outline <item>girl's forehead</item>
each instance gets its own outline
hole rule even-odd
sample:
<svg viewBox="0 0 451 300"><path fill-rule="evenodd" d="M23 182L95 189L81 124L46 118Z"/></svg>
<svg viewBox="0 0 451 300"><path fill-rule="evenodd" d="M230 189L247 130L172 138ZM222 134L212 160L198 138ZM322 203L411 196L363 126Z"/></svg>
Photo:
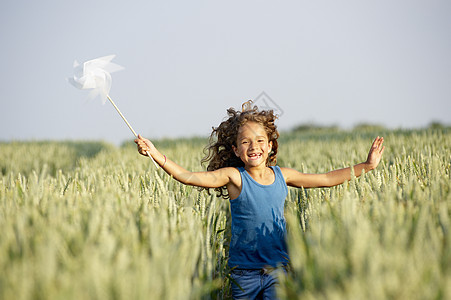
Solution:
<svg viewBox="0 0 451 300"><path fill-rule="evenodd" d="M238 131L238 136L247 135L249 135L266 136L267 134L265 129L264 126L256 122L248 121L250 122L247 122L241 126L240 127Z"/></svg>

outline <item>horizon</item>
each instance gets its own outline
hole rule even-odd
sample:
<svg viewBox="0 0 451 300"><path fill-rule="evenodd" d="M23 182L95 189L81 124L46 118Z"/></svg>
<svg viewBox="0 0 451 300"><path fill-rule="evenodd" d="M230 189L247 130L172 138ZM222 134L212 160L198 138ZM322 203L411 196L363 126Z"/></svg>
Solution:
<svg viewBox="0 0 451 300"><path fill-rule="evenodd" d="M408 133L411 132L433 130L447 130L451 129L451 124L444 124L440 122L432 122L424 127L408 128L399 127L395 128L390 128L380 124L375 124L365 123L357 124L351 127L346 128L334 125L325 125L309 123L302 123L288 129L278 129L280 136L299 133L314 133L320 135L324 133L344 133L361 132L376 131L391 132L395 133L404 132ZM19 143L105 143L117 147L122 147L129 143L133 143L134 138L125 139L118 142L113 142L101 139L94 139L34 139L18 140L0 140L0 144ZM199 139L204 139L208 140L210 134L205 135L170 136L150 137L145 137L152 141L158 142Z"/></svg>

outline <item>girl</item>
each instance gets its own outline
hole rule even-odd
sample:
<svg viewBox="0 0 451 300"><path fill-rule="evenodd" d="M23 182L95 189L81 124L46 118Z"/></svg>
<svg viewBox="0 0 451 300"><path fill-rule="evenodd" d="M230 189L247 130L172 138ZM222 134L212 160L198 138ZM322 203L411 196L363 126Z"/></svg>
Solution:
<svg viewBox="0 0 451 300"><path fill-rule="evenodd" d="M178 165L159 152L150 141L140 136L135 140L140 154L145 155L150 154L163 169L181 183L201 187L206 189L214 188L220 196L230 199L232 222L232 235L230 245L228 265L232 270L231 275L235 282L231 285L233 298L275 298L275 288L278 278L270 272L280 266L286 266L289 260L285 240L286 228L284 214L284 202L288 191L287 186L308 188L317 187L332 187L351 179L351 168L335 170L324 174L304 174L293 169L276 166L279 134L275 125L276 117L272 110L261 111L249 101L243 104L241 113L232 108L227 110L229 118L212 130L207 156L201 161L208 162L207 172L191 172ZM366 161L353 167L355 176L360 176L363 171L367 172L377 167L384 151L383 138L377 137L373 143Z"/></svg>

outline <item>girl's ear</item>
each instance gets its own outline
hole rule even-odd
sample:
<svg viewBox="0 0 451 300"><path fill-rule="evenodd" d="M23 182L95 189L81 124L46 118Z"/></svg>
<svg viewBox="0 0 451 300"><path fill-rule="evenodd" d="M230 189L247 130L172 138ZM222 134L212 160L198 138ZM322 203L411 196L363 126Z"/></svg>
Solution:
<svg viewBox="0 0 451 300"><path fill-rule="evenodd" d="M268 153L271 153L272 149L272 144L273 146L272 141L269 141L268 145L269 143L269 149Z"/></svg>
<svg viewBox="0 0 451 300"><path fill-rule="evenodd" d="M232 148L236 156L239 157L239 155L237 147L236 148L233 144L232 147Z"/></svg>

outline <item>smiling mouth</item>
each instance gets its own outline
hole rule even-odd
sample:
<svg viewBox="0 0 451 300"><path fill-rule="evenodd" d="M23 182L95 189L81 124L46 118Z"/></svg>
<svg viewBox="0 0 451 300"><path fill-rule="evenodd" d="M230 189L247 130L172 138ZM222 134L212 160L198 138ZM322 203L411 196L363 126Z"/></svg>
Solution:
<svg viewBox="0 0 451 300"><path fill-rule="evenodd" d="M255 160L261 158L262 156L262 154L252 153L254 154L249 154L248 156L251 160Z"/></svg>

